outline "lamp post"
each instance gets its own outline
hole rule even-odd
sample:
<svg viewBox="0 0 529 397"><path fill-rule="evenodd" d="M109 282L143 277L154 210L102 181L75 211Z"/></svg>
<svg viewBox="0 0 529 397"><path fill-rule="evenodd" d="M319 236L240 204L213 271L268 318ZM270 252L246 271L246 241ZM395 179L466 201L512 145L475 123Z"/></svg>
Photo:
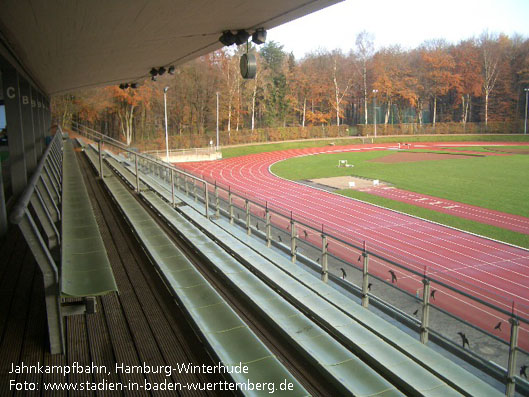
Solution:
<svg viewBox="0 0 529 397"><path fill-rule="evenodd" d="M220 150L219 149L219 92L216 92L216 151Z"/></svg>
<svg viewBox="0 0 529 397"><path fill-rule="evenodd" d="M169 86L166 86L164 89L164 104L165 124L165 130L166 150L166 161L169 162L169 157L168 138L168 131L167 112L167 107L166 94L169 88Z"/></svg>
<svg viewBox="0 0 529 397"><path fill-rule="evenodd" d="M524 124L523 133L525 135L527 135L527 95L529 92L529 88L525 88L523 89L525 92L525 120Z"/></svg>
<svg viewBox="0 0 529 397"><path fill-rule="evenodd" d="M373 93L373 101L374 127L374 133L375 139L377 136L377 130L376 111L376 95L378 92L377 88L372 91Z"/></svg>

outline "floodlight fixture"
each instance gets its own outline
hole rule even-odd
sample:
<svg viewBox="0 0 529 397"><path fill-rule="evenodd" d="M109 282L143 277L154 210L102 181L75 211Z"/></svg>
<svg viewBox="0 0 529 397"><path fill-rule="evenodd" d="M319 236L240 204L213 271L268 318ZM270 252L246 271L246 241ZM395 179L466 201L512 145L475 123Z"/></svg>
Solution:
<svg viewBox="0 0 529 397"><path fill-rule="evenodd" d="M219 40L222 44L226 46L230 46L235 43L236 39L236 37L231 31L227 30L228 31L224 31L222 35L220 36Z"/></svg>
<svg viewBox="0 0 529 397"><path fill-rule="evenodd" d="M247 42L250 36L250 34L245 30L241 30L243 29L239 30L238 30L235 36L235 42L237 45L241 45Z"/></svg>
<svg viewBox="0 0 529 397"><path fill-rule="evenodd" d="M120 83L122 84L119 84L119 88L123 90L126 88L124 83Z"/></svg>
<svg viewBox="0 0 529 397"><path fill-rule="evenodd" d="M133 90L134 89L138 88L138 83L131 83L130 86Z"/></svg>
<svg viewBox="0 0 529 397"><path fill-rule="evenodd" d="M176 66L172 65L168 68L168 72L170 75L174 75L175 73L175 67Z"/></svg>
<svg viewBox="0 0 529 397"><path fill-rule="evenodd" d="M259 28L253 33L252 38L252 42L253 42L258 45L264 44L266 42L267 32L264 28Z"/></svg>
<svg viewBox="0 0 529 397"><path fill-rule="evenodd" d="M163 66L161 67L159 67L158 71L158 75L160 75L160 76L164 74L165 74L166 70Z"/></svg>

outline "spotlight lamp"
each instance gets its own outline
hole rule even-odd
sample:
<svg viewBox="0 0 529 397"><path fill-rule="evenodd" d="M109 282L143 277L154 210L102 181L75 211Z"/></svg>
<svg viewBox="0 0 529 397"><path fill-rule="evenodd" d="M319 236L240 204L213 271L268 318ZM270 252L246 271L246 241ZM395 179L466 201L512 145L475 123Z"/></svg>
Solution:
<svg viewBox="0 0 529 397"><path fill-rule="evenodd" d="M124 85L126 84L122 83L120 85L119 83L119 88L123 90L127 87Z"/></svg>
<svg viewBox="0 0 529 397"><path fill-rule="evenodd" d="M175 73L175 67L176 66L172 65L168 68L168 72L170 75L174 75Z"/></svg>
<svg viewBox="0 0 529 397"><path fill-rule="evenodd" d="M235 43L236 39L236 37L231 31L227 30L228 31L224 31L222 35L220 36L219 40L222 44L226 46L230 46Z"/></svg>
<svg viewBox="0 0 529 397"><path fill-rule="evenodd" d="M138 83L131 83L130 86L133 90L134 89L138 88Z"/></svg>
<svg viewBox="0 0 529 397"><path fill-rule="evenodd" d="M247 42L250 35L246 30L238 30L235 36L235 42L237 45L241 45Z"/></svg>
<svg viewBox="0 0 529 397"><path fill-rule="evenodd" d="M158 71L158 75L160 75L160 76L164 74L165 74L166 70L163 66L161 67L159 67Z"/></svg>
<svg viewBox="0 0 529 397"><path fill-rule="evenodd" d="M266 42L267 32L264 28L259 28L253 33L252 38L252 40L255 44L260 45L265 43Z"/></svg>

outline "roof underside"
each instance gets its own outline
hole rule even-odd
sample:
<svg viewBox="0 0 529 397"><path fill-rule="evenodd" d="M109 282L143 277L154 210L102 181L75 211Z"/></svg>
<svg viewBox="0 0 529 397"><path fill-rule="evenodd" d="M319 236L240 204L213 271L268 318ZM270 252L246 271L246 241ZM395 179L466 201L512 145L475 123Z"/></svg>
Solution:
<svg viewBox="0 0 529 397"><path fill-rule="evenodd" d="M252 31L260 26L269 29L328 6L341 0L115 0L74 1L68 0L5 0L0 2L0 38L3 42L3 53L8 48L11 56L17 59L26 73L47 93L51 95L86 87L133 81L145 78L152 67L177 65L222 47L218 39L223 31L245 29Z"/></svg>

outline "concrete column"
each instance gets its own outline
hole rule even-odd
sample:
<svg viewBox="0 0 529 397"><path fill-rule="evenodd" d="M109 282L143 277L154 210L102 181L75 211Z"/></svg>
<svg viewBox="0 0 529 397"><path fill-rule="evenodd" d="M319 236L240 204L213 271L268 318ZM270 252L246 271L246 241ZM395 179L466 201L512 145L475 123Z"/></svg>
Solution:
<svg viewBox="0 0 529 397"><path fill-rule="evenodd" d="M2 237L7 233L8 227L8 222L6 209L6 205L4 193L2 170L1 161L0 164L0 237Z"/></svg>
<svg viewBox="0 0 529 397"><path fill-rule="evenodd" d="M37 106L39 110L40 121L44 140L45 142L46 137L49 136L49 130L45 120L45 112L43 96L40 92L38 92L37 101Z"/></svg>
<svg viewBox="0 0 529 397"><path fill-rule="evenodd" d="M251 235L251 226L250 207L250 203L247 199L246 202L246 206L245 204L246 210L246 223L247 235Z"/></svg>
<svg viewBox="0 0 529 397"><path fill-rule="evenodd" d="M40 119L37 102L38 95L37 90L32 86L30 90L31 92L31 104L33 119L33 127L35 143L37 157L39 160L41 156L45 149L45 144Z"/></svg>
<svg viewBox="0 0 529 397"><path fill-rule="evenodd" d="M420 342L427 345L429 333L428 329L429 325L429 312L430 304L429 306L430 288L430 280L424 278L423 281L424 288L423 289L423 299L422 314L422 318L420 332Z"/></svg>
<svg viewBox="0 0 529 397"><path fill-rule="evenodd" d="M507 379L506 392L506 396L510 397L515 395L515 385L516 365L516 360L518 340L519 323L518 319L513 317L509 321L511 325L511 333L509 350L508 367Z"/></svg>
<svg viewBox="0 0 529 397"><path fill-rule="evenodd" d="M173 169L170 169L170 177L171 189L172 203L172 207L175 208L175 178Z"/></svg>
<svg viewBox="0 0 529 397"><path fill-rule="evenodd" d="M4 65L2 69L3 94L8 135L9 155L10 170L12 191L14 196L18 196L24 189L27 183L27 170L24 149L24 138L21 109L21 103L18 74L14 68Z"/></svg>
<svg viewBox="0 0 529 397"><path fill-rule="evenodd" d="M215 200L216 214L216 218L219 219L220 217L220 203L218 187L217 186L215 181Z"/></svg>
<svg viewBox="0 0 529 397"><path fill-rule="evenodd" d="M135 154L135 169L136 187L136 192L139 193L140 193L140 183L138 165L138 156L139 155Z"/></svg>
<svg viewBox="0 0 529 397"><path fill-rule="evenodd" d="M38 158L37 153L35 139L34 124L31 100L31 86L26 80L19 76L19 81L21 101L21 107L22 123L24 139L24 147L27 171L28 175L32 175L36 167Z"/></svg>
<svg viewBox="0 0 529 397"><path fill-rule="evenodd" d="M230 224L233 224L234 220L233 202L232 194L230 190L228 194L229 208L229 214Z"/></svg>
<svg viewBox="0 0 529 397"><path fill-rule="evenodd" d="M266 231L266 235L267 247L270 247L272 239L271 238L271 231L270 212L267 206L265 212Z"/></svg>
<svg viewBox="0 0 529 397"><path fill-rule="evenodd" d="M290 222L291 230L291 259L292 263L296 263L296 254L297 250L296 243L296 227L294 222L291 218Z"/></svg>
<svg viewBox="0 0 529 397"><path fill-rule="evenodd" d="M362 291L362 299L361 303L363 307L367 308L369 304L369 297L368 292L369 288L369 279L368 266L369 258L366 250L364 247L364 252L362 253L363 259L363 268Z"/></svg>
<svg viewBox="0 0 529 397"><path fill-rule="evenodd" d="M321 263L322 267L321 276L322 281L326 283L328 282L328 265L327 244L327 236L324 234L322 234L322 248Z"/></svg>

